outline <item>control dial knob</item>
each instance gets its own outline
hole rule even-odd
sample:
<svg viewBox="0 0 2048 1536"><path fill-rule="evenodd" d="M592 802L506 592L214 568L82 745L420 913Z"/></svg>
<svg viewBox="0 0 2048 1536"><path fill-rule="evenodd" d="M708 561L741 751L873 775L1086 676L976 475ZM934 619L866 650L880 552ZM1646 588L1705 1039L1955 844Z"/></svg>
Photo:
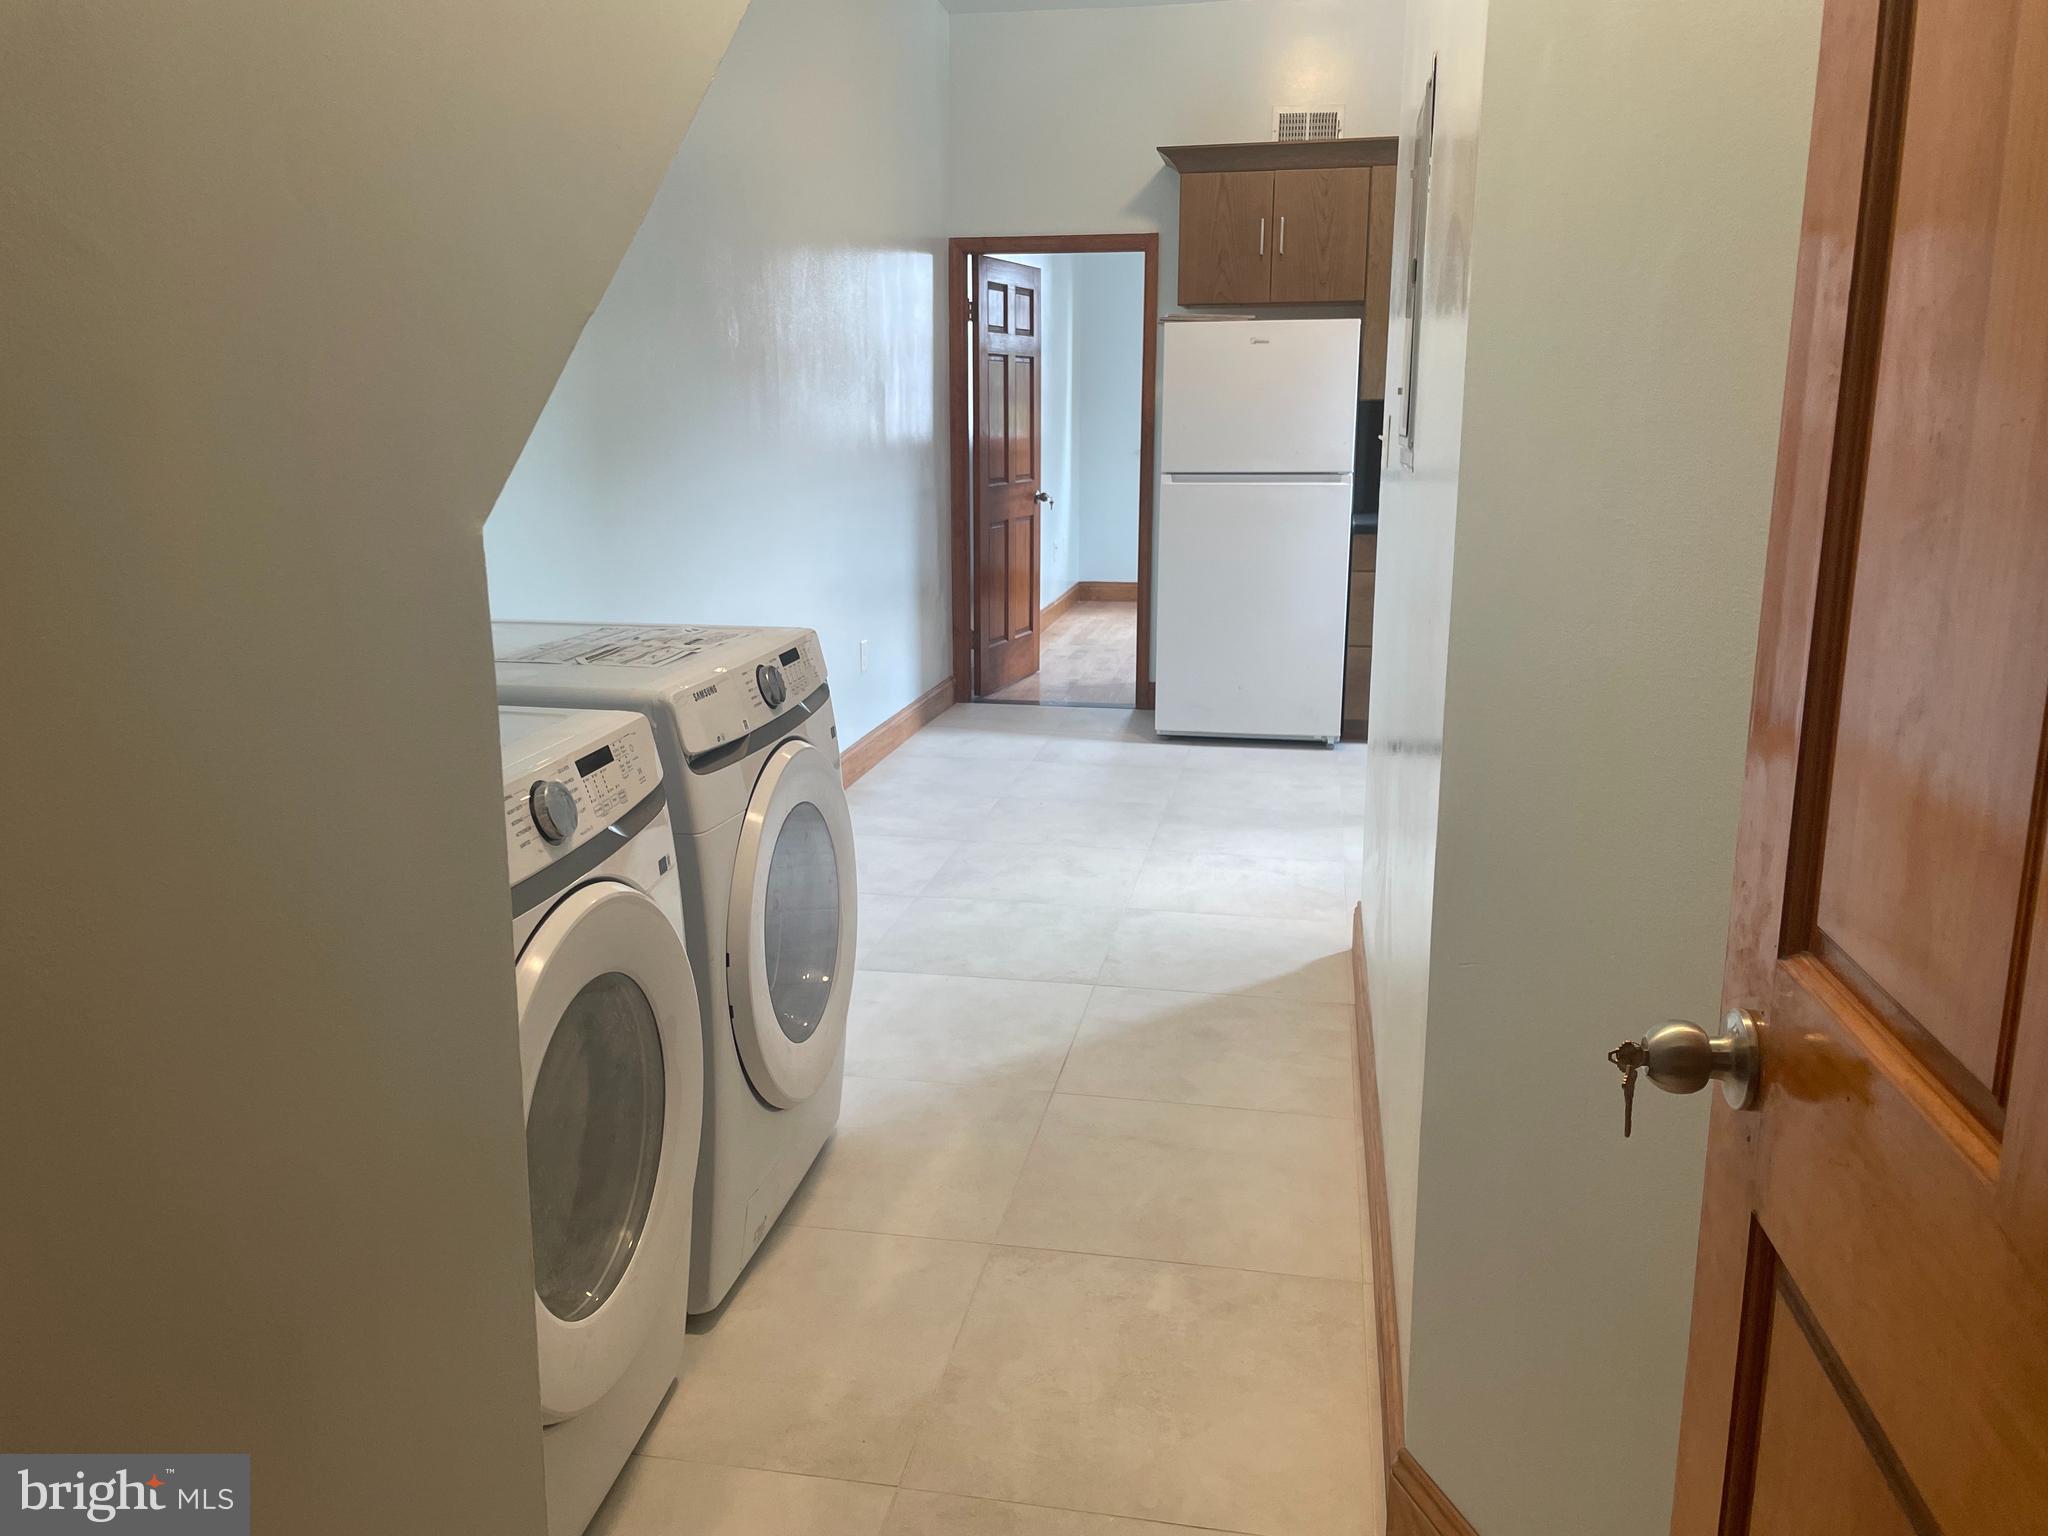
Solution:
<svg viewBox="0 0 2048 1536"><path fill-rule="evenodd" d="M534 781L528 796L530 813L535 827L545 841L552 845L561 844L574 835L578 822L578 810L570 791L560 782L548 779Z"/></svg>
<svg viewBox="0 0 2048 1536"><path fill-rule="evenodd" d="M757 667L757 683L764 703L771 708L779 708L787 699L787 686L779 669L772 665L764 664Z"/></svg>

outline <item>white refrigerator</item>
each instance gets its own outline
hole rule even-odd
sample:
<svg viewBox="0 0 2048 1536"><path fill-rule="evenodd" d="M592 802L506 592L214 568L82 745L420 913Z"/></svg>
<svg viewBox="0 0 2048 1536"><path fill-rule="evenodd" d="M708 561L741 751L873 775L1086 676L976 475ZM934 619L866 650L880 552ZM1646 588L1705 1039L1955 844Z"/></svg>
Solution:
<svg viewBox="0 0 2048 1536"><path fill-rule="evenodd" d="M1169 734L1337 740L1341 726L1360 326L1358 319L1219 320L1179 318L1163 322L1161 464L1157 509L1156 730Z"/></svg>

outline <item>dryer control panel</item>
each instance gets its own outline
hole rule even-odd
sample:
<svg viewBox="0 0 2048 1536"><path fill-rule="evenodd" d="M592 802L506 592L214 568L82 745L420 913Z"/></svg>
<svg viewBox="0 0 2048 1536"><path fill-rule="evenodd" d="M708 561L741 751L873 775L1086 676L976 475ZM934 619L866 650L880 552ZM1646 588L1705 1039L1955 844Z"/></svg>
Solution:
<svg viewBox="0 0 2048 1536"><path fill-rule="evenodd" d="M728 646L715 670L681 689L675 699L684 755L693 758L744 737L801 703L826 682L822 648L813 630L752 631L748 647Z"/></svg>
<svg viewBox="0 0 2048 1536"><path fill-rule="evenodd" d="M659 764L650 728L645 718L614 712L535 711L519 713L585 724L586 730L535 731L505 757L504 811L509 875L512 885L590 842L654 792L660 784Z"/></svg>

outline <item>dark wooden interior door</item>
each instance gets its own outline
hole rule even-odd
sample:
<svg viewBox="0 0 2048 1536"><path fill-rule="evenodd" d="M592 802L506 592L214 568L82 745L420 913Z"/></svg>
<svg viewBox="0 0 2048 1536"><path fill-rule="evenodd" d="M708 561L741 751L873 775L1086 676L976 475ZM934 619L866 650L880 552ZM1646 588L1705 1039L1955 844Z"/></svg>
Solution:
<svg viewBox="0 0 2048 1536"><path fill-rule="evenodd" d="M1713 1111L1674 1522L1676 1536L2013 1536L2048 1530L2048 909L2041 900L2048 776L2048 0L1827 0L1727 962L1725 1002L1764 1015L1761 1106Z"/></svg>
<svg viewBox="0 0 2048 1536"><path fill-rule="evenodd" d="M1022 264L981 256L975 258L976 428L974 435L974 529L976 693L991 694L1037 672L1039 664L1040 438L1040 271Z"/></svg>

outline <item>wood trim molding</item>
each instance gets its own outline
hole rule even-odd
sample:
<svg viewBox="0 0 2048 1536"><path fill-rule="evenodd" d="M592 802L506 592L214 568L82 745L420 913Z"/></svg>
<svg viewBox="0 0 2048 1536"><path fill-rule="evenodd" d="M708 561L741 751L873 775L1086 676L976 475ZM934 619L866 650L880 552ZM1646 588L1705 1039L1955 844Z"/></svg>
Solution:
<svg viewBox="0 0 2048 1536"><path fill-rule="evenodd" d="M1078 581L1038 610L1038 627L1042 630L1052 629L1052 621L1078 603L1135 603L1138 599L1138 584L1134 581Z"/></svg>
<svg viewBox="0 0 2048 1536"><path fill-rule="evenodd" d="M1346 138L1282 143L1272 140L1156 147L1163 161L1180 173L1265 170L1346 168L1397 164L1399 139L1389 136Z"/></svg>
<svg viewBox="0 0 2048 1536"><path fill-rule="evenodd" d="M1477 1536L1476 1531L1405 1446L1404 1398L1396 1295L1392 1279L1393 1266L1384 1145L1367 980L1363 915L1361 904L1354 906L1352 968L1368 1246L1382 1436L1386 1536Z"/></svg>
<svg viewBox="0 0 2048 1536"><path fill-rule="evenodd" d="M959 703L971 700L974 694L972 615L974 580L972 557L972 499L968 376L973 350L967 315L971 255L1134 252L1144 257L1140 399L1138 578L1132 585L1138 609L1136 631L1136 708L1152 709L1156 699L1150 643L1154 505L1156 496L1155 441L1159 300L1159 234L1151 233L954 237L949 240L947 266L948 364L947 400L951 503L951 616L953 667L950 696Z"/></svg>
<svg viewBox="0 0 2048 1536"><path fill-rule="evenodd" d="M1399 1454L1388 1476L1387 1536L1477 1536L1477 1532L1412 1455L1404 1448Z"/></svg>
<svg viewBox="0 0 2048 1536"><path fill-rule="evenodd" d="M1046 631L1077 602L1082 601L1082 583L1077 582L1050 603L1042 604L1039 619L1041 632Z"/></svg>
<svg viewBox="0 0 2048 1536"><path fill-rule="evenodd" d="M950 676L844 749L841 755L842 783L849 787L876 766L925 725L949 709L955 701L954 679Z"/></svg>
<svg viewBox="0 0 2048 1536"><path fill-rule="evenodd" d="M1136 581L1080 581L1072 590L1078 593L1077 601L1136 601L1139 589Z"/></svg>

